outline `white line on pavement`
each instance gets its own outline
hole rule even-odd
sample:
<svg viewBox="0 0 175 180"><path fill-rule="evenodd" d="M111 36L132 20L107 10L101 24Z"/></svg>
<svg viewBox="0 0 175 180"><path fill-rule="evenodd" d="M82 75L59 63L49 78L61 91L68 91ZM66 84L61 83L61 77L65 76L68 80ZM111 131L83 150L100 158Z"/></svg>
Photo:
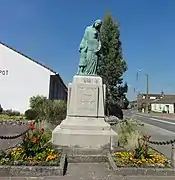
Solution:
<svg viewBox="0 0 175 180"><path fill-rule="evenodd" d="M143 122L146 132L148 131L150 135L154 136L155 135L171 136L173 136L174 139L175 133L175 132L170 131L159 127L154 125L153 125Z"/></svg>
<svg viewBox="0 0 175 180"><path fill-rule="evenodd" d="M153 118L149 118L149 119L160 122L168 124L175 125L175 123L173 122L166 121Z"/></svg>

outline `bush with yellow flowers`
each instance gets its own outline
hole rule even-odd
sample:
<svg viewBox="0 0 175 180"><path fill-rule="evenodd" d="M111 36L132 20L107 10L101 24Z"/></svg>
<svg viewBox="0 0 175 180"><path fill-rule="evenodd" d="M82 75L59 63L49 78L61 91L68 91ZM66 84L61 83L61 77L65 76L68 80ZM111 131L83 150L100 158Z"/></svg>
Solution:
<svg viewBox="0 0 175 180"><path fill-rule="evenodd" d="M136 149L132 151L127 152L129 151L116 152L112 155L115 162L118 167L157 167L170 167L169 162L166 157L157 152L156 152L149 148L148 141L151 137L152 136L143 136L142 138L138 139L138 147L134 148Z"/></svg>
<svg viewBox="0 0 175 180"><path fill-rule="evenodd" d="M51 137L43 129L36 128L34 123L31 123L29 127L29 131L22 137L22 141L20 145L18 145L18 147L4 151L0 151L0 165L59 165L61 153L57 151L56 151L52 145L49 141Z"/></svg>

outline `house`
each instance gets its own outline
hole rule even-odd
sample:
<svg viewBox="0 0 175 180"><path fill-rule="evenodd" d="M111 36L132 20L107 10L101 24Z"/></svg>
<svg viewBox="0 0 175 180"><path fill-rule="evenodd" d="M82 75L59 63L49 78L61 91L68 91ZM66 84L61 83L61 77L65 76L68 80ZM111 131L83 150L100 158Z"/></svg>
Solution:
<svg viewBox="0 0 175 180"><path fill-rule="evenodd" d="M144 112L145 112L146 106L148 104L150 108L150 102L154 100L160 99L163 95L162 93L158 94L148 94L148 100L147 98L147 94L141 93L137 95L137 102L138 110Z"/></svg>
<svg viewBox="0 0 175 180"><path fill-rule="evenodd" d="M45 96L50 99L55 100L67 100L67 87L58 73L48 67L33 59L12 48L4 43L0 42L0 103L3 109L10 109L19 111L22 113L29 108L29 100L31 96L41 95Z"/></svg>
<svg viewBox="0 0 175 180"><path fill-rule="evenodd" d="M146 98L147 96L147 94L140 94L137 96L138 106L139 108L140 106L140 111L144 112L145 111L145 107L148 102L149 108L149 110L155 112L160 112L175 113L175 95L169 94L159 93L161 94L148 94L148 99Z"/></svg>
<svg viewBox="0 0 175 180"><path fill-rule="evenodd" d="M130 102L130 107L132 108L136 108L137 106L137 101L135 100L131 101Z"/></svg>
<svg viewBox="0 0 175 180"><path fill-rule="evenodd" d="M151 102L151 111L156 112L172 113L175 113L175 95L165 95L160 99L158 99Z"/></svg>

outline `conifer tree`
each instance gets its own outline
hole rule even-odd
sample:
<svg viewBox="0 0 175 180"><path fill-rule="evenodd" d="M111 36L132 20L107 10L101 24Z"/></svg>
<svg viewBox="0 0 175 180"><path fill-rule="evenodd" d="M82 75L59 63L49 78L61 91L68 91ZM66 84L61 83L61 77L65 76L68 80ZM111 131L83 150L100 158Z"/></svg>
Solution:
<svg viewBox="0 0 175 180"><path fill-rule="evenodd" d="M116 104L120 105L120 102L125 99L126 101L126 95L128 88L127 84L126 82L123 86L123 79L122 77L124 73L127 69L127 65L125 60L123 58L122 48L122 44L120 38L120 30L119 25L113 18L110 14L111 13L107 13L103 21L102 28L101 26L100 38L102 45L100 53L100 55L98 67L98 72L97 70L98 75L102 77L104 85L105 83L107 88L106 95L106 104L107 106L111 104Z"/></svg>

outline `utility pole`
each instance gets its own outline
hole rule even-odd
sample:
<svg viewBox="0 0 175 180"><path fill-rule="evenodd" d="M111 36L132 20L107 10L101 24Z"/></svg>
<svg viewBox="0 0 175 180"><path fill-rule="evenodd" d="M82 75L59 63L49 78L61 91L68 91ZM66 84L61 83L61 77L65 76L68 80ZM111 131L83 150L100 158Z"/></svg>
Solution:
<svg viewBox="0 0 175 180"><path fill-rule="evenodd" d="M148 113L149 107L149 77L147 73L146 75L146 113Z"/></svg>
<svg viewBox="0 0 175 180"><path fill-rule="evenodd" d="M137 112L139 112L139 92L137 92Z"/></svg>
<svg viewBox="0 0 175 180"><path fill-rule="evenodd" d="M144 73L146 76L146 100L145 98L146 102L146 108L145 109L146 113L148 113L149 107L149 75ZM138 81L138 76L141 71L142 73L142 70L139 70L137 73L137 79Z"/></svg>

